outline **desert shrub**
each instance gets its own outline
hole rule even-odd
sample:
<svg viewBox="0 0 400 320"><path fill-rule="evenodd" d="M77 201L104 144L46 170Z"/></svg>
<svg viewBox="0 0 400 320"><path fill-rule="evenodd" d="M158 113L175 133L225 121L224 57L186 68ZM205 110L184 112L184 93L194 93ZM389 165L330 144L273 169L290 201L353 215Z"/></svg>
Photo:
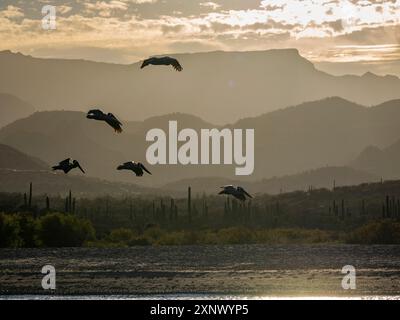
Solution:
<svg viewBox="0 0 400 320"><path fill-rule="evenodd" d="M316 243L328 242L333 241L330 235L327 231L308 229L301 229L295 228L293 229L274 229L256 230L254 236L255 242L259 243L280 244L285 244Z"/></svg>
<svg viewBox="0 0 400 320"><path fill-rule="evenodd" d="M19 235L22 241L21 246L27 248L32 248L37 246L37 224L35 220L32 216L31 214L24 213L22 214L16 214L15 216L17 221L19 225Z"/></svg>
<svg viewBox="0 0 400 320"><path fill-rule="evenodd" d="M166 232L159 227L158 226L154 226L149 228L144 231L143 236L145 238L150 242L153 243L157 242L161 237L165 235Z"/></svg>
<svg viewBox="0 0 400 320"><path fill-rule="evenodd" d="M372 222L357 229L350 233L346 238L346 243L361 244L400 244L400 223L392 220L385 220L387 221Z"/></svg>
<svg viewBox="0 0 400 320"><path fill-rule="evenodd" d="M129 247L130 246L146 246L151 245L151 241L150 243L149 240L143 237L136 237L132 239L128 242Z"/></svg>
<svg viewBox="0 0 400 320"><path fill-rule="evenodd" d="M135 236L134 232L130 229L122 228L118 228L120 229L115 229L111 231L109 237L109 241L113 242L114 243L124 243L126 244L132 240Z"/></svg>
<svg viewBox="0 0 400 320"><path fill-rule="evenodd" d="M42 246L49 247L78 247L83 245L85 241L91 240L95 238L95 232L91 222L85 219L80 219L72 215L68 215L59 213L50 213L38 219L38 238Z"/></svg>
<svg viewBox="0 0 400 320"><path fill-rule="evenodd" d="M182 245L184 241L184 232L182 231L177 231L179 232L175 232L165 233L163 234L157 239L156 244L161 245Z"/></svg>
<svg viewBox="0 0 400 320"><path fill-rule="evenodd" d="M22 240L19 235L20 233L20 227L16 215L7 215L3 213L0 213L0 247L4 248L9 247L13 247L13 248L21 246Z"/></svg>
<svg viewBox="0 0 400 320"><path fill-rule="evenodd" d="M249 229L241 227L231 227L233 228L228 228L219 230L217 235L218 237L218 241L219 243L228 244L237 244L252 243L253 241L253 234Z"/></svg>

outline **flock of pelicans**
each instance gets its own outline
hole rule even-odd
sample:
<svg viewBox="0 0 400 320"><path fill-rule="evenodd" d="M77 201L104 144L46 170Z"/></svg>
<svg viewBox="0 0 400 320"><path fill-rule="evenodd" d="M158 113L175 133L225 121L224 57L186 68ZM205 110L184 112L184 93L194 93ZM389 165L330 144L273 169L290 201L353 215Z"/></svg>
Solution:
<svg viewBox="0 0 400 320"><path fill-rule="evenodd" d="M99 109L92 109L87 114L87 118L89 119L106 122L110 126L118 133L122 133L122 123L111 113L105 113ZM172 66L177 71L182 71L183 69L178 60L170 57L152 57L143 61L141 69L149 65L161 65ZM145 172L151 175L151 172L140 162L131 161L122 164L117 167L117 170L129 170L139 177L143 176ZM219 194L231 195L241 201L245 201L247 197L252 198L252 196L239 186L228 185L221 187L223 190ZM52 167L53 170L58 170L62 171L66 174L78 167L84 174L85 172L77 160L72 160L69 158L62 161L58 164Z"/></svg>

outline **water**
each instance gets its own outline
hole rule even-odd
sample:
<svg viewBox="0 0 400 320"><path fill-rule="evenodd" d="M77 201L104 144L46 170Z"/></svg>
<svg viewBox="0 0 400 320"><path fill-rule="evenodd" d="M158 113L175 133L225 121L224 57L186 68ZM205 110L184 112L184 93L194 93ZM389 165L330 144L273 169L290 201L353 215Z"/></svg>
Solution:
<svg viewBox="0 0 400 320"><path fill-rule="evenodd" d="M278 246L258 245L240 245L236 246L198 246L113 248L107 249L85 248L0 250L0 298L15 299L157 299L280 299L317 298L356 299L398 299L400 292L400 246L316 245L282 245ZM41 288L41 267L51 263L56 269L57 289L51 296ZM356 269L356 290L343 290L341 283L344 275L340 272L344 265L353 265Z"/></svg>

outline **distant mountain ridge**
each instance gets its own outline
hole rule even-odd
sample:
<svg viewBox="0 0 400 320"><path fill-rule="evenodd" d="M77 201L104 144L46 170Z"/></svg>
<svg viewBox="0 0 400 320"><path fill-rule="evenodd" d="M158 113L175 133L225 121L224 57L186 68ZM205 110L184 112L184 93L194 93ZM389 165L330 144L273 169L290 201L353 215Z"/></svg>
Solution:
<svg viewBox="0 0 400 320"><path fill-rule="evenodd" d="M154 193L152 189L137 186L137 185L125 183L115 183L72 173L68 175L61 173L52 171L49 165L39 159L26 154L4 144L0 144L0 192L22 192L27 189L30 182L34 184L36 194L49 194L53 195L66 194L69 190L73 190L77 195L96 196L104 194L121 196L126 195L143 194Z"/></svg>
<svg viewBox="0 0 400 320"><path fill-rule="evenodd" d="M245 186L248 191L254 194L259 193L276 194L297 191L301 190L305 191L310 188L317 189L322 188L331 189L335 186L345 186L358 185L364 183L381 181L378 176L348 167L326 167L299 173L299 174L256 180L258 181L243 181L232 179L226 179L222 177L210 177L187 179L173 182L163 186L162 189L183 196L187 191L187 186L191 186L193 191L198 194L217 194L222 186L231 184L236 185Z"/></svg>
<svg viewBox="0 0 400 320"><path fill-rule="evenodd" d="M33 106L15 96L8 94L4 93L0 93L0 128L20 118L26 117L34 112L35 110Z"/></svg>
<svg viewBox="0 0 400 320"><path fill-rule="evenodd" d="M322 168L290 176L277 177L249 182L218 177L207 177L187 179L173 182L158 188L146 188L130 183L113 182L87 177L81 174L70 173L69 175L51 171L50 166L40 160L20 152L8 146L0 144L0 192L23 192L31 182L35 185L35 193L57 195L64 194L72 189L76 195L93 197L106 194L120 196L145 195L153 195L186 196L187 187L191 186L194 194L217 194L221 186L229 184L238 185L244 185L249 192L255 193L262 193L275 194L300 190L306 190L310 188L331 188L335 185L340 186L356 185L366 182L379 181L378 177L368 173L345 167L332 167Z"/></svg>
<svg viewBox="0 0 400 320"><path fill-rule="evenodd" d="M115 181L131 182L151 186L161 186L177 180L217 176L233 180L251 181L278 176L292 175L318 168L349 166L366 147L373 145L383 149L388 147L400 140L400 100L394 100L375 107L365 107L337 97L333 97L271 112L257 117L243 119L232 125L227 125L228 128L253 128L255 132L255 173L248 177L238 177L234 175L234 167L230 165L188 166L169 165L165 166L151 166L152 176L145 176L139 179L128 172L117 171L116 167L123 162L133 160L146 163L145 154L150 143L145 141L146 133L155 127L166 130L169 120L178 120L178 128L214 128L215 126L195 116L177 113L154 117L144 121L124 122L124 134L116 135L111 128L104 123L88 120L83 112L61 111L38 112L25 119L21 119L0 130L0 142L8 145L53 164L68 157L77 158L90 176Z"/></svg>
<svg viewBox="0 0 400 320"><path fill-rule="evenodd" d="M140 70L140 62L129 65L119 65L78 60L40 59L4 51L0 53L0 91L11 93L33 104L42 110L51 110L70 109L84 111L95 106L101 106L108 110L118 114L125 119L142 120L155 115L176 112L193 114L213 123L220 124L234 122L243 117L251 117L291 105L296 105L306 101L317 100L332 96L339 96L363 105L376 105L385 101L400 98L400 79L393 76L381 77L368 73L363 76L333 76L317 70L311 62L302 57L296 49L275 50L246 52L213 52L172 55L180 60L184 68L183 72L176 72L168 67L150 67Z"/></svg>
<svg viewBox="0 0 400 320"><path fill-rule="evenodd" d="M6 169L29 170L48 170L49 168L48 164L39 159L32 157L17 150L9 146L0 143L0 169Z"/></svg>
<svg viewBox="0 0 400 320"><path fill-rule="evenodd" d="M381 149L375 146L370 146L364 149L360 154L351 164L352 166L361 170L365 170L374 174L379 175L385 178L391 179L400 178L400 139L395 143L386 148Z"/></svg>

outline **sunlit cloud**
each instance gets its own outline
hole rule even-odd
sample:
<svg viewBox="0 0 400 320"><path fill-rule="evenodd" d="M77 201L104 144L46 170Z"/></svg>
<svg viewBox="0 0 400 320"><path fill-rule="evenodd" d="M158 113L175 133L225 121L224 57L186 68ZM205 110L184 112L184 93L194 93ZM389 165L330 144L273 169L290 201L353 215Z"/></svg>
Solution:
<svg viewBox="0 0 400 320"><path fill-rule="evenodd" d="M148 0L83 0L57 1L57 30L49 32L41 29L40 7L48 1L26 1L27 5L6 0L0 6L0 49L7 49L45 56L75 57L81 52L83 58L114 62L129 63L149 55L173 52L191 52L217 49L228 50L258 50L274 48L297 47L305 57L317 61L367 61L384 61L398 58L398 52L400 17L400 0L383 1L373 0L356 1L352 0L295 0L291 1L275 0L262 0L259 4L246 7L247 1L243 0L243 4L234 6L230 0L206 1L201 2L187 1L184 6L179 6L180 1ZM362 52L354 49L362 45Z"/></svg>
<svg viewBox="0 0 400 320"><path fill-rule="evenodd" d="M198 4L203 7L207 7L212 9L215 10L221 7L222 6L214 2L201 2L203 3Z"/></svg>

